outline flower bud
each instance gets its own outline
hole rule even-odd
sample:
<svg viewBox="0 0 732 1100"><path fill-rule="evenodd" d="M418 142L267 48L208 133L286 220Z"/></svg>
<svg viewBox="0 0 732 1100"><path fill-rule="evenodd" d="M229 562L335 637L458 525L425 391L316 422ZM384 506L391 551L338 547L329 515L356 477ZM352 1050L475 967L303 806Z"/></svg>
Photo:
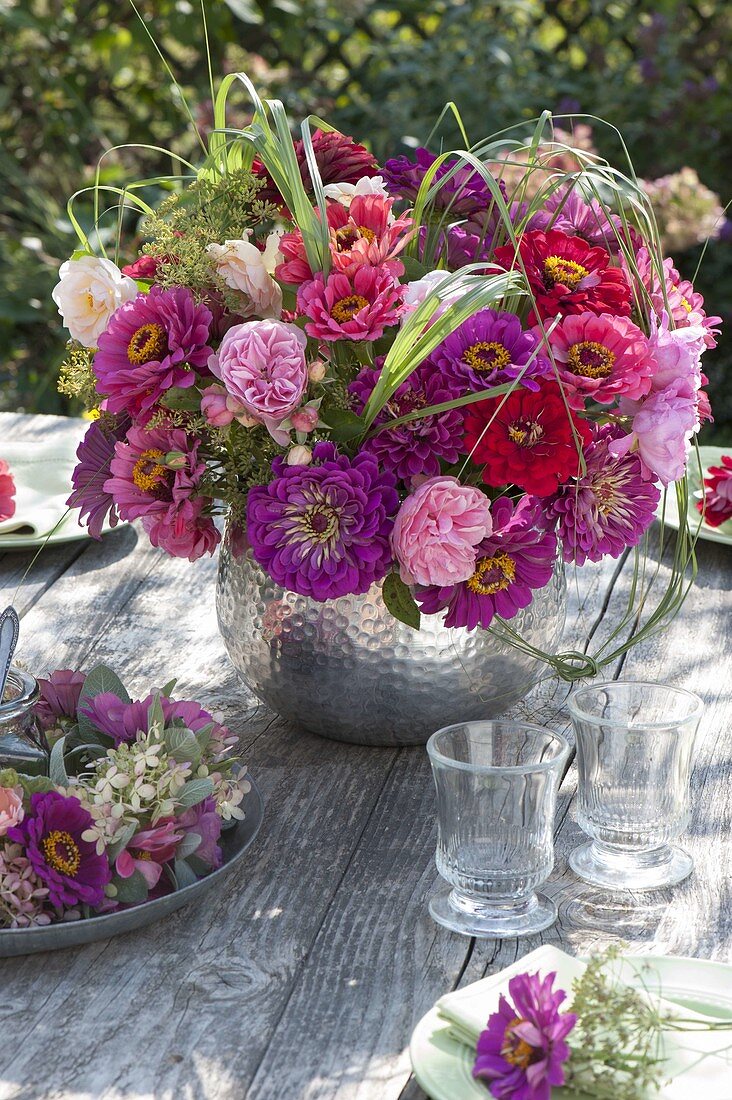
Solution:
<svg viewBox="0 0 732 1100"><path fill-rule="evenodd" d="M179 470L184 469L188 462L188 456L182 452L178 451L171 451L164 456L163 465L167 468L173 470Z"/></svg>
<svg viewBox="0 0 732 1100"><path fill-rule="evenodd" d="M290 419L292 425L295 430L299 432L308 433L314 429L318 422L319 416L318 409L310 405L306 405L292 413Z"/></svg>
<svg viewBox="0 0 732 1100"><path fill-rule="evenodd" d="M312 452L310 448L304 445L296 445L290 449L286 457L287 464L291 466L302 465L309 465L312 461Z"/></svg>
<svg viewBox="0 0 732 1100"><path fill-rule="evenodd" d="M318 383L323 381L327 372L327 365L323 360L319 359L308 365L308 376L310 381L314 383Z"/></svg>

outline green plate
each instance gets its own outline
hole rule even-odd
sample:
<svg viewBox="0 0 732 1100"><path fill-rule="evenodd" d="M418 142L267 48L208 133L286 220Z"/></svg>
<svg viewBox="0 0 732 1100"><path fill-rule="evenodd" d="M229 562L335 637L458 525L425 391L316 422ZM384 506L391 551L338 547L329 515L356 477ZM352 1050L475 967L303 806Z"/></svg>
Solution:
<svg viewBox="0 0 732 1100"><path fill-rule="evenodd" d="M474 1054L468 1046L452 1038L443 1019L434 1007L422 1019L414 1030L410 1045L410 1055L415 1076L419 1084L432 1100L491 1100L487 1087L471 1078ZM644 986L647 991L660 993L667 1000L704 1015L732 1020L732 965L686 958L658 956L637 956L632 960L644 964ZM732 1096L732 1031L718 1034L719 1047L730 1047L724 1054L704 1059L656 1093L658 1100L730 1100ZM574 1095L565 1090L553 1090L554 1100L568 1100Z"/></svg>
<svg viewBox="0 0 732 1100"><path fill-rule="evenodd" d="M710 466L721 466L721 455L732 453L732 448L700 447L697 455L692 449L687 476L689 492L688 522L692 534L706 540L725 544L732 545L732 518L718 527L713 527L704 522L696 507L697 502L700 498L702 480L699 475L699 461L705 477ZM664 515L664 501L662 496L656 514L657 520L663 518L666 525L674 529L679 528L679 511L675 492L672 485L666 495Z"/></svg>

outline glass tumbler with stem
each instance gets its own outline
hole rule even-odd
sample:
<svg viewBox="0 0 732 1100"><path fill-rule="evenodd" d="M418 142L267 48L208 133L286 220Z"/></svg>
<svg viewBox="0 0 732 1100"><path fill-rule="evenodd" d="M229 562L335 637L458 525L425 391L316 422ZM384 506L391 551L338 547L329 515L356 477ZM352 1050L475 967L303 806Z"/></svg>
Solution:
<svg viewBox="0 0 732 1100"><path fill-rule="evenodd" d="M520 722L478 721L451 725L432 734L427 746L437 793L438 816L437 869L449 885L430 900L430 913L437 922L456 932L478 937L497 938L530 935L549 927L556 918L556 908L549 898L537 896L536 889L548 878L553 864L553 832L557 790L567 763L569 747L564 738L548 730Z"/></svg>
<svg viewBox="0 0 732 1100"><path fill-rule="evenodd" d="M669 685L648 682L618 681L582 687L570 696L568 706L576 736L578 777L576 820L590 840L570 853L569 866L587 883L611 889L655 889L676 884L692 873L692 858L675 843L687 828L689 819L689 784L694 744L703 706L701 699L689 691Z"/></svg>

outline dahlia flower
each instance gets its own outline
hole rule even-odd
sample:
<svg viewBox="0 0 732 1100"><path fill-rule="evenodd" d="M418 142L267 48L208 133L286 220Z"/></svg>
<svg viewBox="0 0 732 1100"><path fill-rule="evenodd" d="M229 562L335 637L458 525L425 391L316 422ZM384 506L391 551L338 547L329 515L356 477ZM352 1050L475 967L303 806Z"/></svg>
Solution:
<svg viewBox="0 0 732 1100"><path fill-rule="evenodd" d="M732 518L732 455L725 454L721 456L722 466L710 466L707 472L707 476L704 480L704 499L696 504L698 511L703 514L705 522L712 527L717 527Z"/></svg>
<svg viewBox="0 0 732 1100"><path fill-rule="evenodd" d="M392 536L392 547L399 566L401 579L407 584L450 586L471 576L475 568L476 548L491 532L493 524L489 500L478 488L460 483L455 477L437 476L422 482L404 501L397 515Z"/></svg>
<svg viewBox="0 0 732 1100"><path fill-rule="evenodd" d="M104 490L112 496L120 516L129 520L140 518L151 542L173 556L185 557L192 561L214 550L220 538L212 519L203 513L210 501L195 494L207 466L198 457L199 441L193 439L182 429L157 429L149 430L133 427L127 433L125 440L117 443L111 465L111 476L104 484ZM169 452L184 456L184 464L173 469L166 464Z"/></svg>
<svg viewBox="0 0 732 1100"><path fill-rule="evenodd" d="M162 874L164 864L173 859L178 845L184 834L173 818L160 822L154 827L136 832L127 845L118 855L115 862L116 873L123 879L131 877L138 870L145 880L148 891L152 890L158 883Z"/></svg>
<svg viewBox="0 0 732 1100"><path fill-rule="evenodd" d="M126 411L134 416L153 407L167 390L173 387L186 388L196 383L194 369L204 369L213 350L207 344L213 314L205 305L196 303L190 290L182 286L166 290L154 285L147 294L140 294L120 307L113 315L106 330L100 336L93 366L100 392L106 396L108 410L114 413Z"/></svg>
<svg viewBox="0 0 732 1100"><path fill-rule="evenodd" d="M392 428L385 428L368 438L361 446L361 451L373 454L382 469L392 471L397 478L409 484L413 478L420 475L430 477L439 474L441 460L451 464L457 462L460 452L463 417L461 409L452 409L441 413L422 416ZM376 417L374 428L415 411L447 402L460 395L460 388L426 360L402 383ZM380 370L364 368L350 385L349 390L355 400L354 411L361 414L380 377Z"/></svg>
<svg viewBox="0 0 732 1100"><path fill-rule="evenodd" d="M475 462L484 466L482 475L484 483L498 487L514 483L532 495L545 496L554 493L559 485L578 474L580 460L579 449L590 440L591 426L568 411L557 383L545 381L537 393L518 387L506 397L489 398L468 407L465 420L465 450Z"/></svg>
<svg viewBox="0 0 732 1100"><path fill-rule="evenodd" d="M9 843L5 840L0 846L0 923L11 928L22 928L49 925L52 920L52 910L48 900L49 890L35 871L21 844Z"/></svg>
<svg viewBox="0 0 732 1100"><path fill-rule="evenodd" d="M358 183L363 177L376 175L380 170L373 156L364 146L357 143L350 137L335 131L327 132L317 130L310 135L317 166L323 185L332 184ZM257 193L257 200L283 205L283 198L263 164L255 159L251 170L265 184ZM297 139L294 146L302 180L307 191L312 192L312 183L303 143Z"/></svg>
<svg viewBox="0 0 732 1100"><path fill-rule="evenodd" d="M486 209L494 200L491 190L480 172L470 165L463 165L442 185L432 201L435 209L447 210L456 218L468 217ZM406 201L411 205L415 201L424 177L438 157L425 148L419 147L415 153L415 161L411 161L407 156L400 156L387 161L382 171L383 178L390 193ZM456 166L446 160L437 170L429 187L437 185ZM506 195L504 184L500 183L501 192L505 201Z"/></svg>
<svg viewBox="0 0 732 1100"><path fill-rule="evenodd" d="M0 522L12 518L15 513L16 506L14 496L15 498L16 487L8 465L4 460L0 459Z"/></svg>
<svg viewBox="0 0 732 1100"><path fill-rule="evenodd" d="M380 339L387 327L398 323L401 313L401 287L388 268L359 265L351 275L333 271L325 282L322 273L299 287L297 298L298 311L306 316L305 332L312 338L329 342L345 339L359 341Z"/></svg>
<svg viewBox="0 0 732 1100"><path fill-rule="evenodd" d="M60 669L55 671L47 678L38 678L40 697L34 708L35 718L43 730L47 731L58 727L61 719L76 723L78 705L85 679L85 674L72 670Z"/></svg>
<svg viewBox="0 0 732 1100"><path fill-rule="evenodd" d="M113 262L107 259L85 255L78 259L65 261L59 269L59 280L52 292L52 297L72 338L88 348L96 347L112 316L119 307L137 295L138 289L134 280L123 274Z"/></svg>
<svg viewBox="0 0 732 1100"><path fill-rule="evenodd" d="M660 496L659 488L642 475L641 459L633 452L616 458L609 452L609 443L623 431L614 426L606 425L595 429L592 439L584 451L585 470L574 480L562 486L544 507L551 522L555 522L565 561L581 565L588 560L599 561L606 555L616 558L627 548L637 545L643 534L653 521Z"/></svg>
<svg viewBox="0 0 732 1100"><path fill-rule="evenodd" d="M604 314L583 313L567 316L552 330L548 338L559 380L568 402L574 409L583 409L586 400L611 405L621 395L637 400L649 391L655 366L649 342L641 330L628 319Z"/></svg>
<svg viewBox="0 0 732 1100"><path fill-rule="evenodd" d="M560 1013L559 1007L567 996L563 991L552 989L557 973L551 972L542 981L538 974L519 974L509 981L509 993L513 1003L501 993L498 1010L489 1017L487 1028L480 1034L472 1076L485 1082L491 1095L498 1100L550 1100L552 1087L560 1087L565 1081L563 1065L570 1057L570 1049L565 1039L578 1020L574 1013Z"/></svg>
<svg viewBox="0 0 732 1100"><path fill-rule="evenodd" d="M305 356L306 336L297 326L274 320L256 320L237 325L227 331L218 350L209 360L209 369L224 385L228 394L259 422L265 424L271 433L298 407L308 382L307 367Z"/></svg>
<svg viewBox="0 0 732 1100"><path fill-rule="evenodd" d="M458 386L464 392L471 391L476 392L520 378L521 385L534 390L540 389L537 378L547 373L550 367L545 357L534 355L540 340L532 333L523 331L518 317L514 313L484 309L471 316L456 329L435 349L430 358L439 372ZM533 354L533 361L526 366Z"/></svg>
<svg viewBox="0 0 732 1100"><path fill-rule="evenodd" d="M93 844L83 838L81 834L93 824L92 817L76 797L66 797L55 791L32 794L30 810L19 825L8 830L7 838L24 846L26 854L37 877L49 891L49 901L58 908L83 904L93 907L99 906L104 900L104 888L112 877L106 857L98 854Z"/></svg>
<svg viewBox="0 0 732 1100"><path fill-rule="evenodd" d="M111 460L114 456L116 444L123 439L130 421L123 417L113 428L103 427L97 422L91 424L76 451L77 464L72 473L73 490L66 503L71 508L79 508L79 524L85 523L90 535L95 539L100 539L106 521L113 528L118 524L118 516L112 496L103 488L110 475Z"/></svg>
<svg viewBox="0 0 732 1100"><path fill-rule="evenodd" d="M249 491L247 506L247 533L254 557L276 583L287 589L323 601L344 595L365 593L375 581L382 579L391 566L389 539L398 502L394 474L379 469L372 455L361 453L351 460L338 454L333 443L318 443L313 450L313 465L289 466L277 458L273 464L275 478L267 485L256 486Z"/></svg>
<svg viewBox="0 0 732 1100"><path fill-rule="evenodd" d="M430 615L447 609L444 626L474 629L477 625L488 629L496 614L507 620L531 603L534 590L545 587L551 579L556 551L556 540L543 521L540 503L535 497L523 496L516 506L508 497L498 498L491 506L493 526L489 535L474 548L475 557L472 572L459 583L419 587L414 590L414 598L422 611Z"/></svg>
<svg viewBox="0 0 732 1100"><path fill-rule="evenodd" d="M529 315L529 323L552 319L556 316L586 312L627 316L631 313L630 287L624 274L620 269L609 267L610 257L605 249L591 246L581 238L552 229L545 233L538 230L528 231L520 238L517 255L513 245L502 246L495 251L495 261L506 269L524 268L536 305Z"/></svg>

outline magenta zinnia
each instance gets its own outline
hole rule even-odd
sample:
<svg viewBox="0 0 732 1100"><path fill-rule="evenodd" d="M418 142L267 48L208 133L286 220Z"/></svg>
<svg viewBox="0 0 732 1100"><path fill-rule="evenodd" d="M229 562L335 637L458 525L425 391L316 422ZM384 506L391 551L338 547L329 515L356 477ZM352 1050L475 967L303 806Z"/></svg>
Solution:
<svg viewBox="0 0 732 1100"><path fill-rule="evenodd" d="M566 317L550 332L549 341L558 378L570 406L582 410L587 399L602 404L611 404L621 395L636 400L649 392L655 365L648 340L640 329L628 319L604 314L582 313Z"/></svg>
<svg viewBox="0 0 732 1100"><path fill-rule="evenodd" d="M104 887L112 878L106 855L97 855L95 843L84 839L83 834L94 825L92 818L76 797L64 797L56 791L32 794L30 810L21 824L7 831L9 840L21 843L37 877L49 891L49 901L58 908L72 907L81 903L95 908L102 904L105 896Z"/></svg>
<svg viewBox="0 0 732 1100"><path fill-rule="evenodd" d="M91 536L100 539L106 521L112 529L118 524L118 517L113 498L103 487L110 476L110 465L115 452L115 446L124 436L130 421L125 416L111 428L94 422L89 428L76 451L77 463L72 474L73 491L67 501L67 505L72 508L79 508L79 524L85 523Z"/></svg>
<svg viewBox="0 0 732 1100"><path fill-rule="evenodd" d="M640 457L631 452L617 459L608 452L609 443L623 432L610 425L595 429L592 440L584 451L585 471L578 478L563 485L546 506L547 516L556 523L565 561L582 565L586 560L599 561L606 555L617 558L626 548L637 545L643 534L653 521L660 496L660 489L642 475Z"/></svg>
<svg viewBox="0 0 732 1100"><path fill-rule="evenodd" d="M565 1080L563 1065L569 1058L571 1052L565 1039L577 1022L576 1014L559 1012L559 1007L566 998L565 991L552 989L557 973L551 972L541 981L539 974L519 974L511 979L508 986L513 1003L501 993L498 1011L492 1014L478 1041L473 1076L485 1082L492 1096L499 1100L550 1100L552 1086L561 1087Z"/></svg>
<svg viewBox="0 0 732 1100"><path fill-rule="evenodd" d="M105 332L99 338L99 347L93 363L99 391L107 397L107 408L112 412L126 411L134 415L153 407L164 393L172 387L187 388L194 384L196 377L191 368L204 369L212 352L208 344L212 314L205 305L196 303L191 291L183 286L166 290L154 285L150 291L127 302L114 313Z"/></svg>
<svg viewBox="0 0 732 1100"><path fill-rule="evenodd" d="M353 460L339 454L332 443L319 443L313 448L313 466L288 466L279 458L272 464L276 477L268 486L255 486L249 492L247 508L247 531L254 557L276 583L289 590L323 601L345 595L366 593L373 583L384 577L392 563L389 539L398 502L394 474L380 471L373 456L361 452Z"/></svg>
<svg viewBox="0 0 732 1100"><path fill-rule="evenodd" d="M394 325L400 320L402 293L400 285L389 268L360 265L352 273L332 272L326 281L321 273L299 287L297 298L298 311L306 316L305 332L312 338L329 342L341 340L372 341L382 338L386 327Z"/></svg>

